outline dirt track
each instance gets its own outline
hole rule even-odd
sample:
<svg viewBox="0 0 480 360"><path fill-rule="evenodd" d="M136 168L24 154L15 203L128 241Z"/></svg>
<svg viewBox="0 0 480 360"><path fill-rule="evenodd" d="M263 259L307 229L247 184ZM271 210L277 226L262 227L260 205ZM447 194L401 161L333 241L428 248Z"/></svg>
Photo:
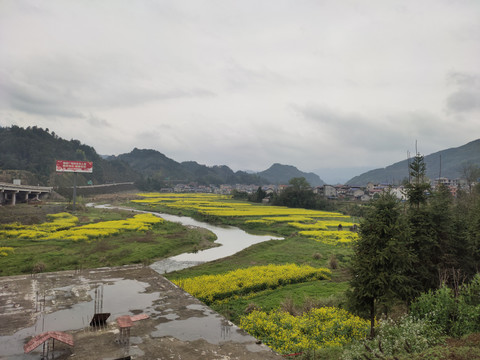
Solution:
<svg viewBox="0 0 480 360"><path fill-rule="evenodd" d="M41 359L42 345L28 355L23 354L23 345L34 336L44 331L63 331L74 335L74 349L55 341L55 359L114 359L130 355L132 359L181 359L185 360L212 359L265 360L282 358L263 345L257 344L255 339L167 280L148 267L126 266L125 267L40 274L33 278L29 276L0 277L0 359ZM94 331L88 324L93 314L95 290L103 289L102 311L112 313L104 328ZM123 315L133 315L141 313L149 315L148 319L134 322L130 332L129 345L121 344L117 318Z"/></svg>

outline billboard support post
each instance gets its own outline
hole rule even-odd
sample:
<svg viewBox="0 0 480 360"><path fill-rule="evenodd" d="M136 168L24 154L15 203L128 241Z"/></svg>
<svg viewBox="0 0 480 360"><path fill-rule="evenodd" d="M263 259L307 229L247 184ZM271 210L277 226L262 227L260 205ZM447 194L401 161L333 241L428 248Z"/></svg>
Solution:
<svg viewBox="0 0 480 360"><path fill-rule="evenodd" d="M93 173L93 162L81 161L74 161L56 160L56 172L74 172L73 200L73 207L72 205L73 212L75 211L76 201L77 174L78 172L87 173Z"/></svg>
<svg viewBox="0 0 480 360"><path fill-rule="evenodd" d="M77 172L74 172L74 177L73 194L73 198L72 211L75 212L76 200L76 196L77 178Z"/></svg>

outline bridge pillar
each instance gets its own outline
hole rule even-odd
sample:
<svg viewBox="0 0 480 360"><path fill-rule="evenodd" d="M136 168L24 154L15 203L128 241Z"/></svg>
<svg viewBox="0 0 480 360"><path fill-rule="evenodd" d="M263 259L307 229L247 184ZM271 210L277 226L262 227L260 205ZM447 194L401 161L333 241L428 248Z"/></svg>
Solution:
<svg viewBox="0 0 480 360"><path fill-rule="evenodd" d="M16 191L12 192L12 206L15 206L16 202L16 195L18 192L19 191Z"/></svg>
<svg viewBox="0 0 480 360"><path fill-rule="evenodd" d="M0 193L0 204L4 204L5 202L5 192L2 190Z"/></svg>

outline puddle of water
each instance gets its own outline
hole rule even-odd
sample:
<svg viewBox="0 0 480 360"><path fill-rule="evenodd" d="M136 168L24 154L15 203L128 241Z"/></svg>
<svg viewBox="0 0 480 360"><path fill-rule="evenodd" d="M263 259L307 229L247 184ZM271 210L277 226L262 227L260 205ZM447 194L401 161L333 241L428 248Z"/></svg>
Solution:
<svg viewBox="0 0 480 360"><path fill-rule="evenodd" d="M81 302L74 305L68 309L64 309L50 313L39 315L35 324L31 327L23 329L10 336L0 336L0 356L8 356L9 359L16 359L15 355L22 356L17 359L38 359L38 351L23 355L23 347L26 339L46 331L60 331L77 330L88 327L94 312L94 303L96 282L92 282L88 292L91 298L90 301ZM118 316L125 315L133 315L132 310L140 309L145 313L151 314L155 312L152 306L153 301L159 298L159 292L149 293L143 293L149 284L134 280L126 279L109 279L107 284L103 284L103 312L107 312L111 313L108 322L114 322ZM64 291L69 287L62 287L54 290ZM48 313L50 308L46 307Z"/></svg>
<svg viewBox="0 0 480 360"><path fill-rule="evenodd" d="M212 344L218 345L223 342L232 341L243 343L255 341L252 337L224 318L204 305L195 304L187 305L187 309L198 310L202 312L201 316L197 317L191 317L187 319L171 321L157 325L156 330L151 333L151 337L156 337L171 336L183 341L192 341L202 339Z"/></svg>
<svg viewBox="0 0 480 360"><path fill-rule="evenodd" d="M168 314L159 316L167 319L170 320L174 320L180 317L178 315L174 313L172 313Z"/></svg>
<svg viewBox="0 0 480 360"><path fill-rule="evenodd" d="M181 270L186 268L195 266L204 263L203 261L194 261L196 262L188 261L177 261L170 258L166 258L153 263L149 266L159 274L164 274L170 272Z"/></svg>

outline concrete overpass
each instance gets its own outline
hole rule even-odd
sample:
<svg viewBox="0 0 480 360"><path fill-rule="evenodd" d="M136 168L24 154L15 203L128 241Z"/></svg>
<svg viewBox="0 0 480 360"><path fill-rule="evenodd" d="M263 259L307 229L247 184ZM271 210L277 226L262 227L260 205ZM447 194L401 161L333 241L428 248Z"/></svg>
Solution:
<svg viewBox="0 0 480 360"><path fill-rule="evenodd" d="M50 194L53 188L51 187L45 187L25 185L20 185L8 183L0 182L0 205L14 205L18 202L27 202L34 199L38 200L45 195Z"/></svg>

